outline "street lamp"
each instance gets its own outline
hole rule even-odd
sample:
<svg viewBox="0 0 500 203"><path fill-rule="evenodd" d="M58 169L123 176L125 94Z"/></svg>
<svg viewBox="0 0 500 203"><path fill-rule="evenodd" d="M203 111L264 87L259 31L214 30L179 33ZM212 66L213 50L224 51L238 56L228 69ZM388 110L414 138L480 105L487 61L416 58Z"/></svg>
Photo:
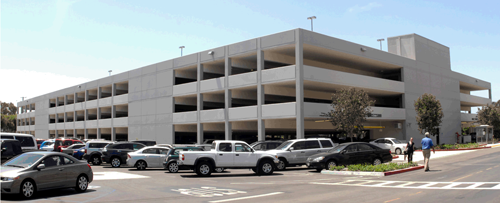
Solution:
<svg viewBox="0 0 500 203"><path fill-rule="evenodd" d="M376 40L380 42L380 50L382 50L382 41L386 40L384 39L378 39Z"/></svg>
<svg viewBox="0 0 500 203"><path fill-rule="evenodd" d="M311 31L313 31L313 19L316 19L316 16L312 16L307 18L309 20L311 20Z"/></svg>
<svg viewBox="0 0 500 203"><path fill-rule="evenodd" d="M109 77L111 74L112 70L107 71L109 72Z"/></svg>
<svg viewBox="0 0 500 203"><path fill-rule="evenodd" d="M181 50L181 57L183 54L183 48L185 48L185 46L181 46L179 47Z"/></svg>

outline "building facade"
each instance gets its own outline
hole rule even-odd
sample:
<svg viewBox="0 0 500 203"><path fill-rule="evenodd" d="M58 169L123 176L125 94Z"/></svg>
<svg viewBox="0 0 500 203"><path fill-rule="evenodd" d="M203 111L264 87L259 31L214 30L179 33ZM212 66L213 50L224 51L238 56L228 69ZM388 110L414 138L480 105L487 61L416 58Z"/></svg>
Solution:
<svg viewBox="0 0 500 203"><path fill-rule="evenodd" d="M366 90L371 98L377 101L372 108L374 117L367 118L367 128L363 135L358 135L358 141L383 137L393 137L403 140L422 138L415 120L416 115L413 104L418 97L425 93L431 93L439 99L443 107L444 117L439 136L433 138L438 143L456 143L456 132L461 133L461 125L477 120L477 116L471 113L471 107L484 105L491 102L491 84L451 70L449 48L419 35L413 34L388 38L388 52L383 51L302 29L295 29L200 52L165 61L28 99L18 103L19 109L17 131L32 134L38 138L75 137L87 139L132 140L155 140L159 143L200 143L212 139L237 139L249 142L268 139L286 139L316 137L331 137L344 140L343 133L335 131L320 113L330 111L331 93L342 88L351 87ZM471 91L489 90L489 99L471 95Z"/></svg>

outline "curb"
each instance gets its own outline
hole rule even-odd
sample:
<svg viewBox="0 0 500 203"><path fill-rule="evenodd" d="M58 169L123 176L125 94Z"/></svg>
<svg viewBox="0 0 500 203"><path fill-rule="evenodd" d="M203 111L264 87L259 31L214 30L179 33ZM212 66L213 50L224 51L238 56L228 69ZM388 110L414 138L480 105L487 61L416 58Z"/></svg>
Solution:
<svg viewBox="0 0 500 203"><path fill-rule="evenodd" d="M394 159L396 159L400 157L397 155L392 157Z"/></svg>
<svg viewBox="0 0 500 203"><path fill-rule="evenodd" d="M457 151L470 150L483 149L487 149L492 147L488 146L486 147L471 148L459 149L437 149L434 151ZM414 151L419 151L419 152L423 150L416 150Z"/></svg>
<svg viewBox="0 0 500 203"><path fill-rule="evenodd" d="M371 172L351 171L335 171L325 170L321 171L321 174L334 175L345 175L364 176L375 176L379 177L393 175L406 172L422 169L425 167L423 165L419 165L414 167L403 169L393 171L381 172Z"/></svg>

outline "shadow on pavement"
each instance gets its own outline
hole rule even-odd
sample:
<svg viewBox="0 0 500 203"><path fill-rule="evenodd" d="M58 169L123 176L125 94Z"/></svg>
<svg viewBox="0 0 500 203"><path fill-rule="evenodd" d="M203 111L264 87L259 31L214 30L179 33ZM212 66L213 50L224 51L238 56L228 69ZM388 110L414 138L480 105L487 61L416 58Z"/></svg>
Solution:
<svg viewBox="0 0 500 203"><path fill-rule="evenodd" d="M219 173L214 174L213 172L212 175L207 177L202 177L195 175L181 175L182 178L218 178L235 177L251 177L260 176L264 177L269 176L281 176L284 174L278 173L274 173L271 175L258 175L254 173L242 174L235 174L227 175ZM217 175L220 174L222 175Z"/></svg>
<svg viewBox="0 0 500 203"><path fill-rule="evenodd" d="M79 194L91 193L97 191L92 189L88 189L85 193L78 193L73 189L57 189L55 190L38 191L32 198L28 199L23 198L21 195L11 194L2 194L1 196L1 200L4 201L22 201L31 200L29 201L38 200L42 200L52 198L62 197L74 195Z"/></svg>
<svg viewBox="0 0 500 203"><path fill-rule="evenodd" d="M167 169L159 168L151 169L147 168L144 170L140 170L133 168L129 168L128 171L168 171Z"/></svg>

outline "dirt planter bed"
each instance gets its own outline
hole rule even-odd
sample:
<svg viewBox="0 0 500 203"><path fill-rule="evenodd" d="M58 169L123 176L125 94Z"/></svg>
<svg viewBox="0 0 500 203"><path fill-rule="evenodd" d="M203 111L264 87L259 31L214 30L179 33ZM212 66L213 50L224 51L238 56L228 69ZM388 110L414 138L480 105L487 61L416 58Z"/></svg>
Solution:
<svg viewBox="0 0 500 203"><path fill-rule="evenodd" d="M416 166L408 168L391 171L381 172L375 172L355 171L335 171L325 170L321 171L321 174L336 175L341 175L360 176L378 176L378 177L382 176L386 176L393 175L406 172L422 169L425 167L422 165L418 165L420 166Z"/></svg>

